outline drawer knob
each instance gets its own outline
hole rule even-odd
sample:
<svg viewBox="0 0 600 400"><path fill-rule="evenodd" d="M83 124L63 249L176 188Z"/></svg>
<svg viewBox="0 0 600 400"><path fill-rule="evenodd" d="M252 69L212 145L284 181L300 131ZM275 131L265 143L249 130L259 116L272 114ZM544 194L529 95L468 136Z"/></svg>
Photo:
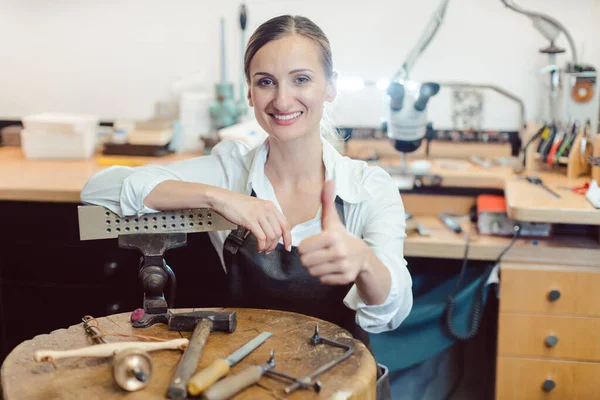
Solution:
<svg viewBox="0 0 600 400"><path fill-rule="evenodd" d="M543 389L545 392L549 392L553 390L556 387L556 383L551 379L546 379L543 384Z"/></svg>
<svg viewBox="0 0 600 400"><path fill-rule="evenodd" d="M548 297L549 301L553 302L559 299L561 295L561 294L559 290L551 290L548 295Z"/></svg>
<svg viewBox="0 0 600 400"><path fill-rule="evenodd" d="M548 335L545 341L547 347L553 347L557 344L558 340L558 337L552 334L550 335Z"/></svg>

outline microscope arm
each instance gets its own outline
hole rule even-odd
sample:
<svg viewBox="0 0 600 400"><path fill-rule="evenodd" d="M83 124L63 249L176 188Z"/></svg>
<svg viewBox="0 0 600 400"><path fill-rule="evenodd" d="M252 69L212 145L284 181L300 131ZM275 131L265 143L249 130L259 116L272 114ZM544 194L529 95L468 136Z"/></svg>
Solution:
<svg viewBox="0 0 600 400"><path fill-rule="evenodd" d="M577 51L572 37L566 27L559 22L555 19L549 16L536 12L528 11L515 4L513 0L501 0L504 5L512 10L525 15L529 17L535 22L535 19L539 19L556 27L556 28L564 33L571 49L572 59L573 64L577 66L578 60ZM551 38L547 37L549 40L553 40Z"/></svg>
<svg viewBox="0 0 600 400"><path fill-rule="evenodd" d="M445 13L449 0L442 0L439 6L429 21L427 27L423 32L420 39L412 49L408 55L400 70L393 75L392 80L400 79L404 80L408 79L410 73L419 56L423 53L437 32L444 19Z"/></svg>

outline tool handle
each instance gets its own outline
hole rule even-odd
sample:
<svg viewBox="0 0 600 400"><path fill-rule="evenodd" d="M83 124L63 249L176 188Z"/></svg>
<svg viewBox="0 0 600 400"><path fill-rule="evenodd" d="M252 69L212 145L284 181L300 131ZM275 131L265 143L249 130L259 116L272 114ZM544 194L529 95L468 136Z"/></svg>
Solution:
<svg viewBox="0 0 600 400"><path fill-rule="evenodd" d="M180 360L167 391L167 397L171 399L181 399L187 397L187 385L190 378L196 369L205 345L212 328L212 321L203 318L195 327L191 337L190 342Z"/></svg>
<svg viewBox="0 0 600 400"><path fill-rule="evenodd" d="M216 383L205 391L203 397L207 400L223 400L228 399L243 390L259 381L264 372L263 366L251 366L237 374L228 377Z"/></svg>
<svg viewBox="0 0 600 400"><path fill-rule="evenodd" d="M191 395L196 396L205 391L209 387L229 373L230 367L229 363L223 359L216 359L211 365L195 374L190 380L188 384L188 393Z"/></svg>
<svg viewBox="0 0 600 400"><path fill-rule="evenodd" d="M183 338L162 342L120 342L92 345L92 346L76 349L60 351L46 350L39 350L34 352L34 361L41 362L50 359L59 359L73 357L110 357L121 351L132 349L138 349L142 351L149 351L169 349L184 349L188 344L190 340Z"/></svg>

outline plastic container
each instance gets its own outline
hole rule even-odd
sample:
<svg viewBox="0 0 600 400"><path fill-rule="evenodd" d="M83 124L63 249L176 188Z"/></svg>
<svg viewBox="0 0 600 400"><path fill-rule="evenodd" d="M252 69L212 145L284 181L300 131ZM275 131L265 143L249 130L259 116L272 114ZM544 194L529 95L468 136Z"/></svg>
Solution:
<svg viewBox="0 0 600 400"><path fill-rule="evenodd" d="M95 152L98 139L99 118L95 115L59 113L42 113L23 117L23 124L24 128L21 133L21 146L26 158L31 159L77 159L90 158Z"/></svg>
<svg viewBox="0 0 600 400"><path fill-rule="evenodd" d="M22 121L24 128L32 132L50 132L68 134L77 134L89 131L95 131L99 123L99 117L94 115L82 114L58 113L49 112L25 116Z"/></svg>
<svg viewBox="0 0 600 400"><path fill-rule="evenodd" d="M96 147L96 136L95 131L91 130L78 135L69 133L35 132L24 128L21 132L21 146L26 158L31 159L79 159L90 158L95 153Z"/></svg>

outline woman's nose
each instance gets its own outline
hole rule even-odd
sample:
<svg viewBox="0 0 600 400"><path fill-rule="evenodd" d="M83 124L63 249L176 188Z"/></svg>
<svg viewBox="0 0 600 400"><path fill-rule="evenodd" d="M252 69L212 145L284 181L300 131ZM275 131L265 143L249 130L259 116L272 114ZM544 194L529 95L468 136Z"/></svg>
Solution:
<svg viewBox="0 0 600 400"><path fill-rule="evenodd" d="M277 88L275 97L273 101L273 106L279 111L285 112L293 105L294 101L293 91L286 87L282 85Z"/></svg>

